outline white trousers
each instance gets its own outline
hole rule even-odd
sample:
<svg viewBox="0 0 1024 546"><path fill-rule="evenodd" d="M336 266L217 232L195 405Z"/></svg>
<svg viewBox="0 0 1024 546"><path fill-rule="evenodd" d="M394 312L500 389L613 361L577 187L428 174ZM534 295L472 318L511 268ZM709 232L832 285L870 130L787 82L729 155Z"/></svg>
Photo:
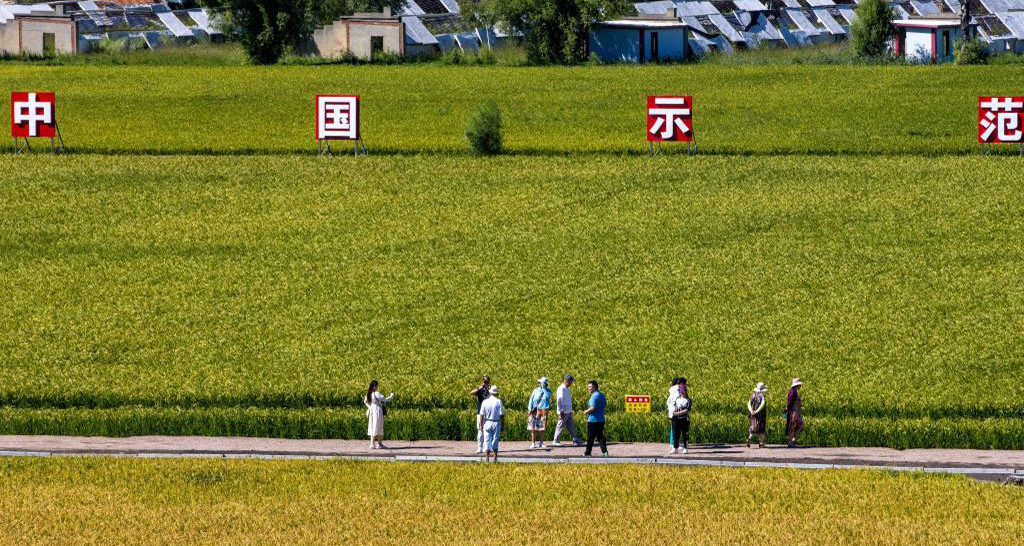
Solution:
<svg viewBox="0 0 1024 546"><path fill-rule="evenodd" d="M484 421L483 416L478 414L477 416L477 430L478 428L477 439L478 449L483 451L484 447Z"/></svg>

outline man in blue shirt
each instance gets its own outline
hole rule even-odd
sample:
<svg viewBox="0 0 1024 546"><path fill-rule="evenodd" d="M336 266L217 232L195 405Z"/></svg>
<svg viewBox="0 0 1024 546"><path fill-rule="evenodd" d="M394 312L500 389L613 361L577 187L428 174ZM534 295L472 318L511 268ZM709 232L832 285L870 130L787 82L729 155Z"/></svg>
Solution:
<svg viewBox="0 0 1024 546"><path fill-rule="evenodd" d="M587 383L587 388L591 395L588 404L588 409L583 413L587 415L588 425L587 445L584 455L591 456L593 445L596 438L598 440L603 456L607 457L608 453L604 431L605 429L605 418L606 398L604 394L599 391L598 381L592 380Z"/></svg>
<svg viewBox="0 0 1024 546"><path fill-rule="evenodd" d="M548 377L543 377L538 380L539 386L535 388L529 400L528 407L529 414L528 425L531 435L531 449L544 448L544 441L546 433L546 420L550 408L551 392L548 388Z"/></svg>

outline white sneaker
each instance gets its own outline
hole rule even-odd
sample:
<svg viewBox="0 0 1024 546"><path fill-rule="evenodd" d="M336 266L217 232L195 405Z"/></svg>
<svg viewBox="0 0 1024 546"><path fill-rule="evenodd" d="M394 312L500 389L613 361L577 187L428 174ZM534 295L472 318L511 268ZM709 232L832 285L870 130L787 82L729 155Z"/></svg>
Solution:
<svg viewBox="0 0 1024 546"><path fill-rule="evenodd" d="M546 447L545 446L543 442L541 442L538 444L538 448L542 449Z"/></svg>
<svg viewBox="0 0 1024 546"><path fill-rule="evenodd" d="M529 449L536 449L537 447L536 443L531 443L531 445Z"/></svg>
<svg viewBox="0 0 1024 546"><path fill-rule="evenodd" d="M550 444L553 447L560 447L564 444L561 444L559 441L555 441Z"/></svg>
<svg viewBox="0 0 1024 546"><path fill-rule="evenodd" d="M688 453L688 449L686 448L682 448L681 452L682 454L686 454Z"/></svg>
<svg viewBox="0 0 1024 546"><path fill-rule="evenodd" d="M677 454L678 450L676 448L672 448L670 451L670 454Z"/></svg>
<svg viewBox="0 0 1024 546"><path fill-rule="evenodd" d="M484 453L484 450L480 448L479 447L476 451L477 454L481 454Z"/></svg>

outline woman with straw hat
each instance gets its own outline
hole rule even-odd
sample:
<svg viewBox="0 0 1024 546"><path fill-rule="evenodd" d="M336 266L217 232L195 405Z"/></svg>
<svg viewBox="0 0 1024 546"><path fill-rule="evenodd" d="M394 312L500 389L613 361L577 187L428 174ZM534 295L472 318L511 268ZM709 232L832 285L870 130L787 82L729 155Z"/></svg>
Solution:
<svg viewBox="0 0 1024 546"><path fill-rule="evenodd" d="M804 429L804 423L802 417L802 400L799 394L799 390L803 383L799 378L794 378L788 394L787 401L786 415L787 419L786 431L788 439L788 447L792 448L797 446L797 439L799 435Z"/></svg>
<svg viewBox="0 0 1024 546"><path fill-rule="evenodd" d="M767 388L763 382L758 382L747 405L750 419L746 446L749 450L754 434L759 435L759 448L764 448L765 443L767 414L766 397Z"/></svg>

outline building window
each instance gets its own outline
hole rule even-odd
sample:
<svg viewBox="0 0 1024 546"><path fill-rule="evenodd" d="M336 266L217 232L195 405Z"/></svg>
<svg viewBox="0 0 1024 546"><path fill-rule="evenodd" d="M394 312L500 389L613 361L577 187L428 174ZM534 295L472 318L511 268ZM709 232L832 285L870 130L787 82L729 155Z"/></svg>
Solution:
<svg viewBox="0 0 1024 546"><path fill-rule="evenodd" d="M373 36L370 38L371 42L371 58L375 58L384 52L384 36Z"/></svg>
<svg viewBox="0 0 1024 546"><path fill-rule="evenodd" d="M53 33L42 33L42 49L43 55L48 57L56 55L55 34Z"/></svg>
<svg viewBox="0 0 1024 546"><path fill-rule="evenodd" d="M652 32L651 35L650 59L656 61L659 57L659 36L658 32Z"/></svg>

